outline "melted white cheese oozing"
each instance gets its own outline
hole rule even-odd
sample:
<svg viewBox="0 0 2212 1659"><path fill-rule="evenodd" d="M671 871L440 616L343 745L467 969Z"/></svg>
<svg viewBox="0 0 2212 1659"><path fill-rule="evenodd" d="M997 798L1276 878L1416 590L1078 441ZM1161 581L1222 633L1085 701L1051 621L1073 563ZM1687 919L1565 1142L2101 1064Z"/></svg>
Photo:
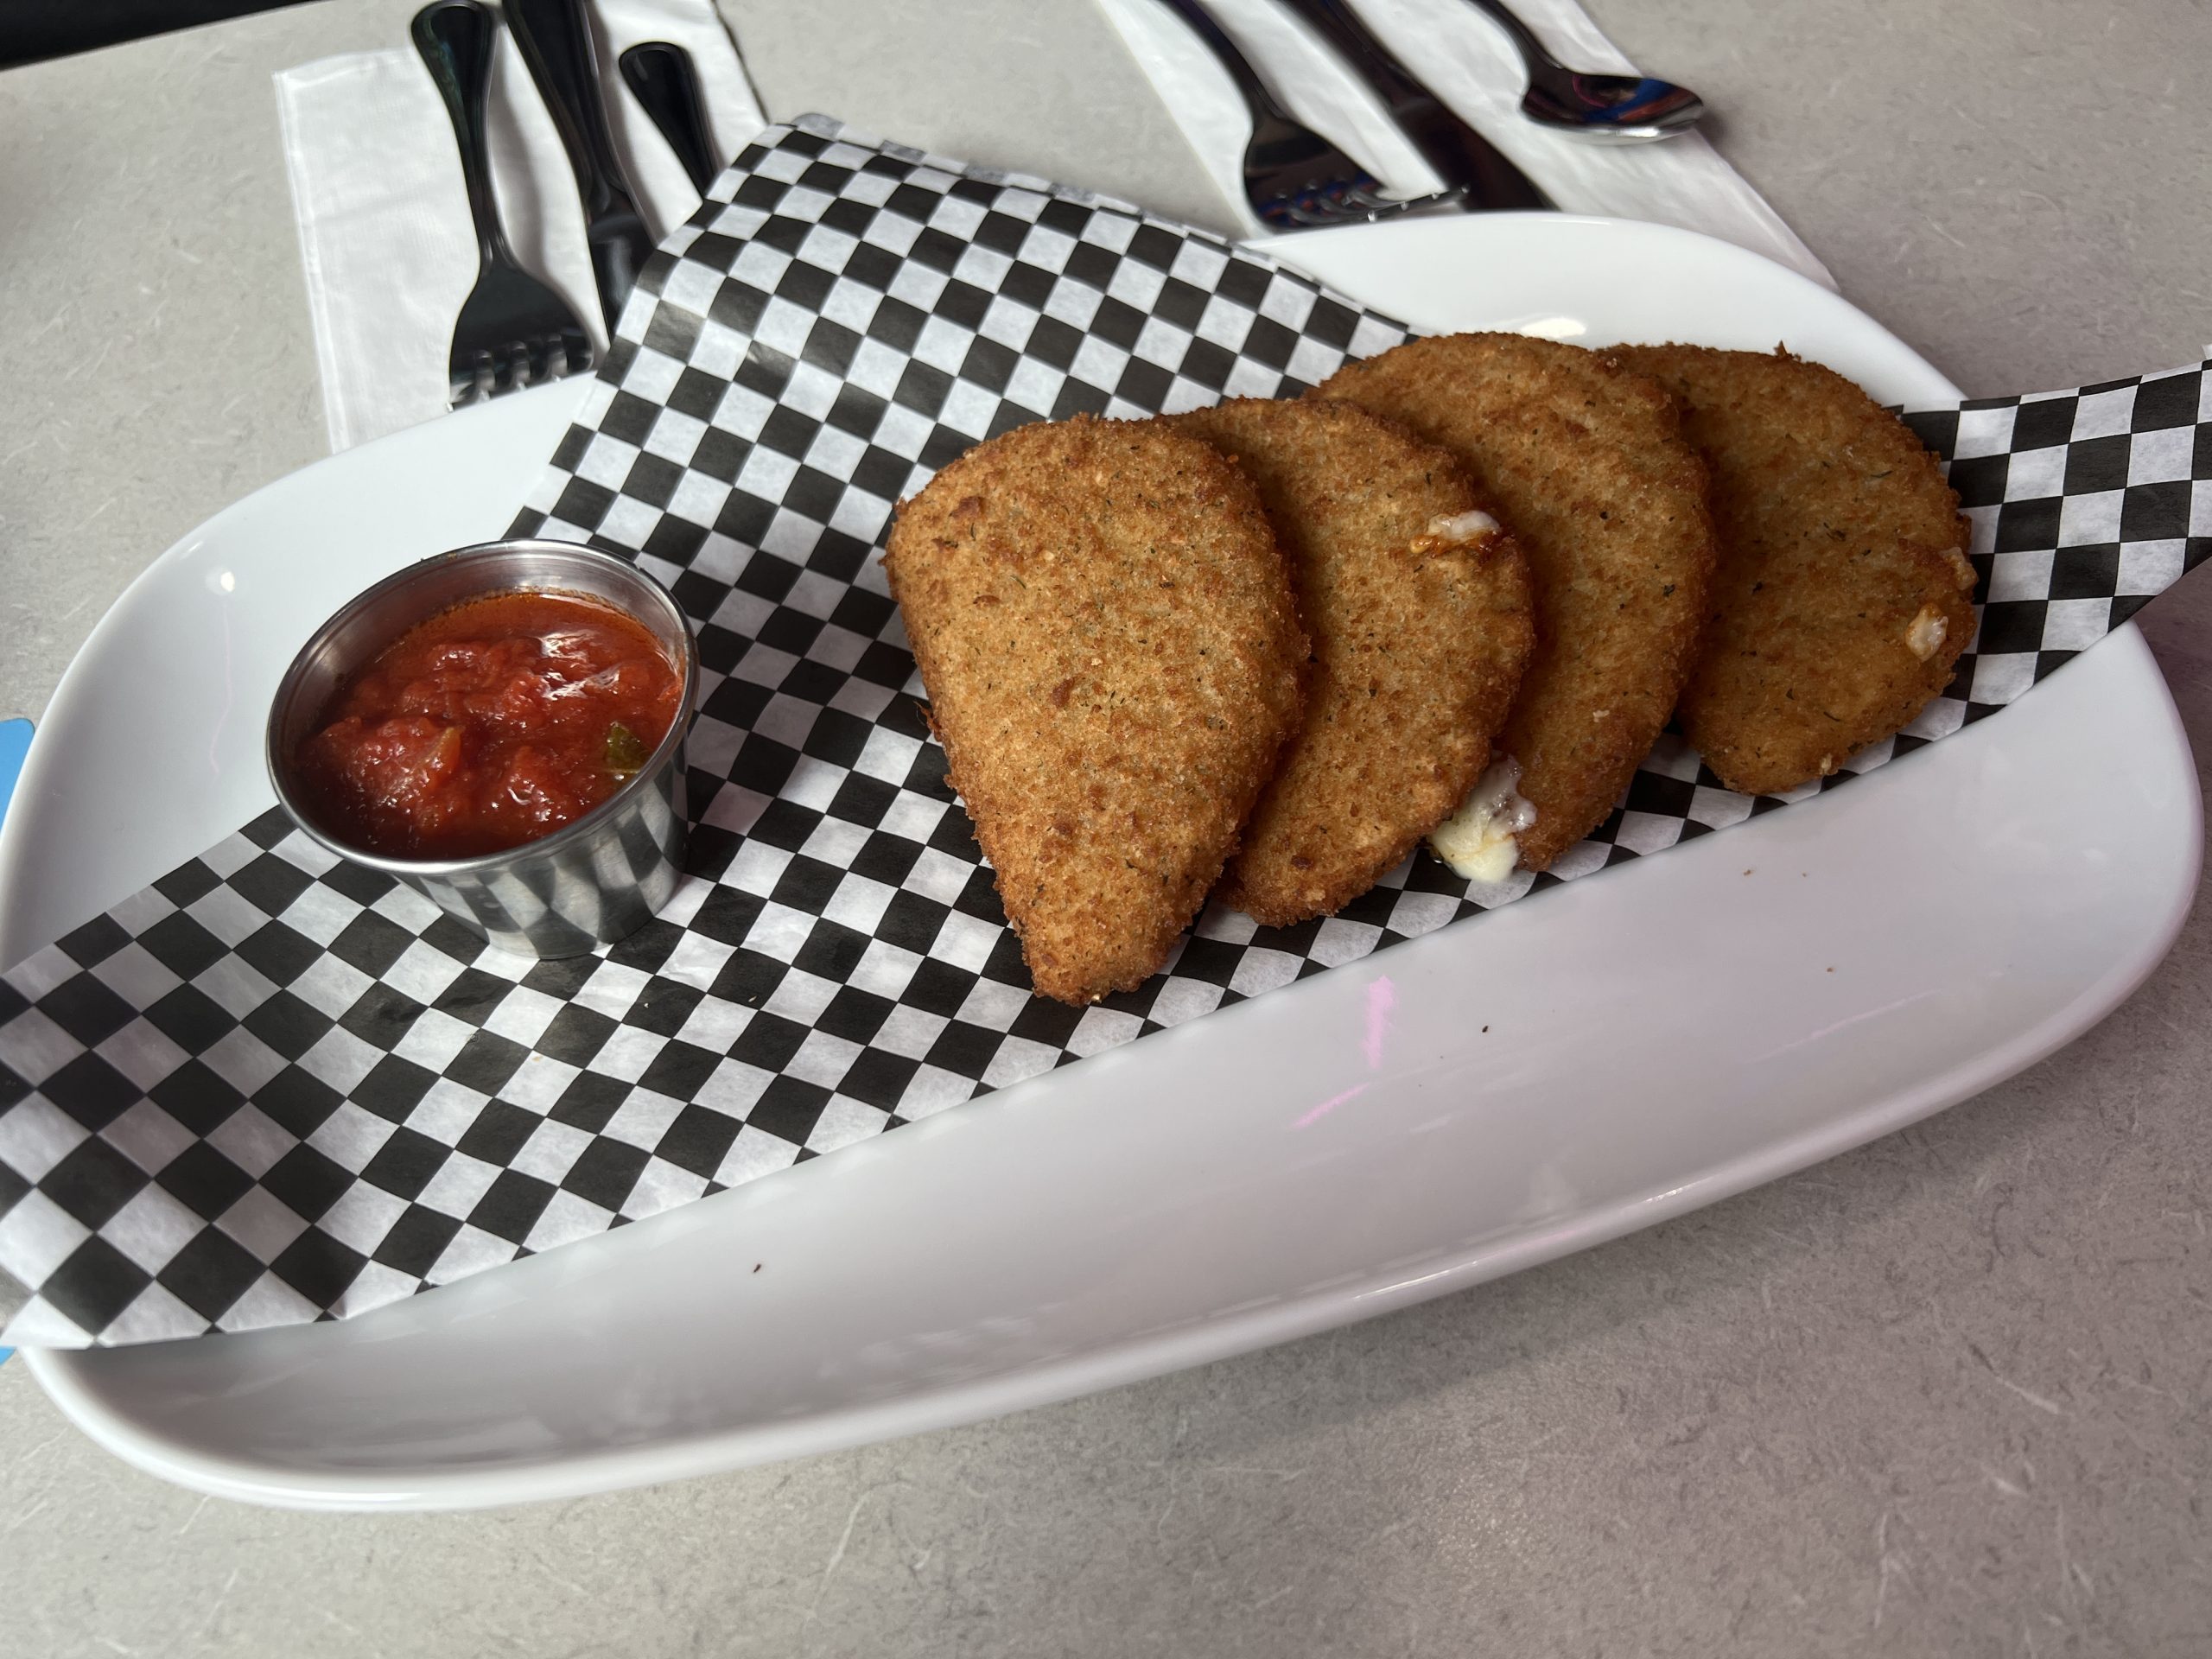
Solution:
<svg viewBox="0 0 2212 1659"><path fill-rule="evenodd" d="M1488 513L1477 509L1455 515L1440 515L1432 518L1427 529L1427 535L1446 543L1458 544L1473 542L1486 535L1496 533L1501 528L1498 521Z"/></svg>
<svg viewBox="0 0 2212 1659"><path fill-rule="evenodd" d="M1536 808L1517 792L1522 767L1511 756L1495 758L1457 812L1429 836L1430 847L1462 878L1473 882L1497 883L1510 876L1518 861L1517 835L1536 822Z"/></svg>
<svg viewBox="0 0 2212 1659"><path fill-rule="evenodd" d="M1916 657L1923 663L1929 660L1944 642L1948 630L1948 619L1933 605L1924 605L1908 626L1905 635L1905 643Z"/></svg>

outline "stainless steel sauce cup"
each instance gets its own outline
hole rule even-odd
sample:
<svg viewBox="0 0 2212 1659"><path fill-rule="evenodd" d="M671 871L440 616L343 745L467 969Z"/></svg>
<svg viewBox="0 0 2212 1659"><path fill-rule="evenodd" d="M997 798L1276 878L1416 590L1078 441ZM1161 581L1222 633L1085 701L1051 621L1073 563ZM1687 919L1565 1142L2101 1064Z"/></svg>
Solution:
<svg viewBox="0 0 2212 1659"><path fill-rule="evenodd" d="M686 833L683 754L699 675L696 640L680 608L662 586L624 560L575 543L518 539L466 548L410 566L359 594L323 625L294 658L277 690L266 728L266 763L280 803L300 829L333 855L405 881L505 950L543 958L578 955L632 933L669 899L679 880ZM344 681L414 625L463 601L516 590L571 594L608 605L645 626L681 673L679 715L640 771L594 810L544 836L503 851L459 859L426 860L381 855L337 839L308 811L293 760Z"/></svg>

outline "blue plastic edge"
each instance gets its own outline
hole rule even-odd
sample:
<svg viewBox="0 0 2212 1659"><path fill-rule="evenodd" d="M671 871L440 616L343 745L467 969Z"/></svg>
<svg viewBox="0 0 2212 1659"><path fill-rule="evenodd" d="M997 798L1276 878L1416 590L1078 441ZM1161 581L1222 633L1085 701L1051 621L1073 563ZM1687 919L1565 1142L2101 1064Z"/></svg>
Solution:
<svg viewBox="0 0 2212 1659"><path fill-rule="evenodd" d="M23 717L0 721L0 821L4 821L7 806L20 776L34 729L32 721ZM14 1351L0 1347L0 1364L4 1364Z"/></svg>

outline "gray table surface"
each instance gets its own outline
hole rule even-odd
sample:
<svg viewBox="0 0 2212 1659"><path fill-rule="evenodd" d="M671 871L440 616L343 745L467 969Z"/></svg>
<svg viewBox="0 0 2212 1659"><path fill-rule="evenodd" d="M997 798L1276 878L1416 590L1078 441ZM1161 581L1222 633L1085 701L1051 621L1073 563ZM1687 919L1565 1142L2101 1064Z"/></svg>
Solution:
<svg viewBox="0 0 2212 1659"><path fill-rule="evenodd" d="M588 1501L476 1516L337 1517L264 1512L172 1490L112 1460L64 1424L18 1363L0 1370L0 1649L27 1656L194 1655L1890 1653L2194 1655L2212 1652L2212 1138L2203 1118L2212 1065L2212 913L2201 899L2172 956L2123 1008L2061 1054L1926 1124L1688 1218L1500 1283L1306 1342L1001 1421L801 1463ZM1705 92L1725 150L1833 268L1845 291L1975 393L2056 387L2192 361L2212 334L2212 143L2196 98L2212 54L2202 3L2142 0L2122 16L2050 1L1592 0L1600 21L1637 60ZM269 75L323 54L398 42L415 0L336 0L0 76L0 715L36 714L90 626L130 576L196 521L321 453L324 431ZM1089 0L723 2L772 115L827 108L899 137L1116 191L1217 225L1224 206ZM2212 588L2202 575L2144 620L2200 751L2212 749Z"/></svg>

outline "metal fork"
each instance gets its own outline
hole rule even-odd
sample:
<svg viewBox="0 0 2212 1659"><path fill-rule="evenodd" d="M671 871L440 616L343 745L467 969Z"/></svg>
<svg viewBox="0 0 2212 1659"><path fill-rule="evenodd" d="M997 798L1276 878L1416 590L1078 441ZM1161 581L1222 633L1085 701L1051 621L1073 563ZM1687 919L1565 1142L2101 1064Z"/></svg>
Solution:
<svg viewBox="0 0 2212 1659"><path fill-rule="evenodd" d="M1281 230L1377 220L1421 209L1458 206L1464 193L1459 188L1409 199L1388 199L1380 182L1345 151L1295 120L1275 99L1255 69L1198 0L1167 0L1168 4L1213 52L1231 76L1250 111L1254 130L1243 156L1243 170L1247 199L1263 223Z"/></svg>
<svg viewBox="0 0 2212 1659"><path fill-rule="evenodd" d="M458 317L449 353L449 405L455 408L590 368L594 361L590 340L575 313L556 292L522 269L503 232L492 189L486 139L486 104L499 27L494 14L477 0L435 0L412 20L411 36L446 104L454 130L480 252L479 276Z"/></svg>

